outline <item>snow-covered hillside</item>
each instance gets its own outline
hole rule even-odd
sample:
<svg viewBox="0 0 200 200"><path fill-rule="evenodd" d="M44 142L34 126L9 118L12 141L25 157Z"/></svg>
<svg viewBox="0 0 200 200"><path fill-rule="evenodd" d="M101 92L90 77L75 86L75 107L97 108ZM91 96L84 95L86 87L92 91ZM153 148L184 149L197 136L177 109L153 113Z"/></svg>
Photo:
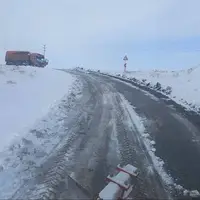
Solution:
<svg viewBox="0 0 200 200"><path fill-rule="evenodd" d="M1 129L0 138L0 151L2 151L4 147L9 145L17 139L21 137L25 134L27 129L37 120L44 116L55 103L56 101L61 99L63 95L67 94L72 84L76 80L72 76L62 71L45 68L21 67L0 65L0 125Z"/></svg>
<svg viewBox="0 0 200 200"><path fill-rule="evenodd" d="M140 71L136 71L128 72L124 75L128 78L135 78L141 81L142 84L148 85L148 87L151 87L157 89L155 86L158 82L161 84L161 90L160 90L162 93L162 89L170 88L171 86L171 93L167 95L178 103L188 108L196 111L200 111L200 83L199 79L200 75L200 66L198 66L186 70L168 71L162 70Z"/></svg>

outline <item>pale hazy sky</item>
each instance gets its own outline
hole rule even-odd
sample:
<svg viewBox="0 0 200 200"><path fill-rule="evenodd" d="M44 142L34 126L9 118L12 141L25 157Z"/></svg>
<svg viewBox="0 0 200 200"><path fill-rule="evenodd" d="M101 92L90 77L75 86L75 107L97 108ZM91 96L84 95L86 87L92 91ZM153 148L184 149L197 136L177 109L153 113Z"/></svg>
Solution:
<svg viewBox="0 0 200 200"><path fill-rule="evenodd" d="M47 57L50 61L50 66L56 68L65 67L67 68L78 65L88 68L95 68L117 70L123 68L123 57L126 53L129 59L128 66L128 70L154 68L181 68L193 66L200 63L200 0L0 0L0 5L1 9L0 16L0 61L4 63L4 55L6 50L27 50L35 52L42 52L42 45L47 44Z"/></svg>

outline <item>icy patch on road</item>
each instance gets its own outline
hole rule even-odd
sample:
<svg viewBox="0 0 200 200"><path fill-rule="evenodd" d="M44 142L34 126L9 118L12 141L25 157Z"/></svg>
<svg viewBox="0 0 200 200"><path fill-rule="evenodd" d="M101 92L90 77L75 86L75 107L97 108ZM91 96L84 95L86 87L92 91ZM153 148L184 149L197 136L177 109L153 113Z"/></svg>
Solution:
<svg viewBox="0 0 200 200"><path fill-rule="evenodd" d="M111 119L108 125L110 127L112 127L110 138L109 149L107 156L108 162L111 166L116 166L120 163L118 163L118 158L117 160L112 156L116 154L116 157L119 158L120 158L119 142L117 138L117 132L116 121L115 116L116 116L114 112L112 111L111 115L112 115Z"/></svg>
<svg viewBox="0 0 200 200"><path fill-rule="evenodd" d="M42 165L51 154L55 152L58 145L63 139L67 139L68 135L66 135L67 129L65 125L65 121L68 117L67 114L70 109L75 106L75 101L81 97L82 83L79 81L77 79L67 95L65 96L53 107L51 109L47 116L36 122L32 129L27 132L23 133L24 137L22 139L18 139L10 146L2 152L0 154L0 199L5 199L12 198L14 194L18 195L17 191L28 181L33 180L37 175L38 177L38 172Z"/></svg>
<svg viewBox="0 0 200 200"><path fill-rule="evenodd" d="M120 156L120 152L118 148L119 144L118 145L117 135L116 118L115 110L113 108L113 102L116 94L114 93L109 92L109 94L107 91L105 94L104 92L102 96L104 105L106 105L109 110L110 108L111 114L111 119L108 124L109 127L112 127L111 138L112 144L110 144L110 148L115 150L117 151L117 155L118 157Z"/></svg>
<svg viewBox="0 0 200 200"><path fill-rule="evenodd" d="M143 124L146 119L139 117L139 116L135 111L128 101L129 100L126 100L124 96L120 94L120 95L122 102L122 106L127 112L127 117L129 125L131 128L134 124L135 126L136 127L132 127L137 129L140 136L137 136L140 141L143 142L149 155L150 155L153 165L153 166L159 175L162 179L165 184L169 186L173 186L184 194L185 193L190 196L193 197L198 197L198 195L200 196L199 192L196 190L190 191L186 189L184 189L184 187L175 183L174 179L171 176L171 175L166 172L164 168L164 162L162 159L155 155L156 149L154 146L156 144L155 141L151 140L150 135L147 133ZM153 172L150 167L148 170L152 172Z"/></svg>

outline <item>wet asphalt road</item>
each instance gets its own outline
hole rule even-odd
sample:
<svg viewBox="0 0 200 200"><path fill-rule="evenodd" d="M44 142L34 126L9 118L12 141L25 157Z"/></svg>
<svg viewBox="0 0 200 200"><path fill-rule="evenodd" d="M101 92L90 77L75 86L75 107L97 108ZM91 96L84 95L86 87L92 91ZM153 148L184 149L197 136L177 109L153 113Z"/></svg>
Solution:
<svg viewBox="0 0 200 200"><path fill-rule="evenodd" d="M173 103L169 103L166 99L156 98L134 87L115 79L101 75L95 74L87 74L80 72L71 72L83 81L83 86L82 97L75 102L76 106L72 108L67 112L64 125L66 129L66 138L64 137L62 143L58 145L54 152L43 164L40 170L42 176L35 178L32 185L37 185L31 188L32 192L25 197L34 197L34 190L42 190L41 194L47 199L81 199L92 198L98 194L106 184L105 179L107 175L114 172L115 168L119 163L124 164L132 164L140 169L140 179L135 181L135 186L134 191L130 194L132 198L166 199L182 197L182 193L174 187L174 184L178 184L189 190L200 190L200 133L198 123L193 124L187 113L181 112ZM160 169L154 159L157 155L164 163L164 172L174 179L172 183L168 184L164 173ZM154 158L147 147L143 136L148 134L154 145ZM63 102L63 108L65 108L65 102ZM194 119L198 122L198 116Z"/></svg>
<svg viewBox="0 0 200 200"><path fill-rule="evenodd" d="M128 101L134 106L136 111L140 116L144 116L151 123L146 124L146 128L147 132L151 134L151 136L155 141L156 155L160 157L165 163L165 168L171 175L175 180L176 183L181 185L190 190L194 190L195 189L200 190L200 171L199 173L200 165L200 117L196 115L189 114L185 111L180 112L180 109L176 107L176 104L170 103L165 100L167 99L159 99L156 101L149 98L143 94L140 90L136 90L129 86L117 81L114 81L116 90L123 94ZM194 119L195 123L192 123Z"/></svg>
<svg viewBox="0 0 200 200"><path fill-rule="evenodd" d="M180 111L173 102L169 103L164 99L156 99L127 84L109 77L93 74L86 75L82 73L81 77L87 86L86 87L92 95L93 103L100 102L96 106L96 110L92 110L91 117L91 123L89 124L85 133L85 140L90 141L94 134L98 138L94 145L100 145L101 147L99 152L96 166L94 167L94 171L85 173L85 165L79 175L78 179L83 176L87 176L87 173L92 174L89 191L94 195L105 185L104 180L108 173L113 171L115 167L118 163L126 164L128 163L133 164L139 168L141 172L139 181L137 181L135 190L131 197L140 198L161 198L182 197L182 192L177 191L173 186L168 187L155 169L150 157L145 147L142 143L142 137L136 140L134 134L139 135L138 130L132 130L127 127L126 120L127 111L120 105L123 104L122 100L119 94L122 94L129 102L139 116L146 119L143 124L145 127L145 132L150 134L151 139L155 141L155 155L161 158L164 162L164 169L172 178L175 184L183 186L184 189L193 190L200 190L200 175L199 171L200 167L200 138L200 130L196 123L195 126L189 117L185 113ZM149 165L153 172L149 174ZM90 151L91 148L86 145L86 148ZM117 142L111 138L116 137ZM76 171L81 171L78 166ZM78 159L79 151L76 157ZM83 181L81 184L86 185ZM91 131L91 137L89 135ZM85 160L87 156L83 158Z"/></svg>
<svg viewBox="0 0 200 200"><path fill-rule="evenodd" d="M88 156L88 152L82 155L78 150L75 159L78 164L75 171L76 177L75 179L85 187L88 185L87 189L94 197L105 185L105 179L108 174L113 172L115 167L118 163L126 164L129 163L134 165L140 169L140 180L136 181L136 187L131 197L138 198L155 198L153 199L182 198L183 193L175 189L174 185L168 186L163 180L153 163L139 133L140 130L127 128L127 114L132 110L127 110L121 105L124 103L120 95L123 95L129 102L139 116L146 119L143 123L146 133L150 134L151 139L155 141L155 155L161 158L164 162L164 168L167 174L171 176L175 184L180 185L185 189L192 190L200 190L200 175L199 171L200 167L200 130L196 123L194 126L191 120L184 112L181 113L172 102L170 103L164 99L153 98L140 90L120 81L105 76L94 74L85 75L81 74L80 76L85 84L85 87L91 95L92 101L88 105L93 105L89 121L83 123L87 125L81 145L83 149L86 148L89 152L93 151L93 156ZM90 140L93 148L89 146ZM135 119L131 119L133 124Z"/></svg>

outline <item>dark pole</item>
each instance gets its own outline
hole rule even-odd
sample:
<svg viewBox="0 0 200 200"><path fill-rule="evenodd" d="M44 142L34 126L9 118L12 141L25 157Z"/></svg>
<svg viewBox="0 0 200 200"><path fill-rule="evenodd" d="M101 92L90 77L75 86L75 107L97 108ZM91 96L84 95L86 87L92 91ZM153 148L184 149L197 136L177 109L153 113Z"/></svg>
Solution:
<svg viewBox="0 0 200 200"><path fill-rule="evenodd" d="M46 49L46 45L43 46L44 53L44 57L45 57Z"/></svg>

